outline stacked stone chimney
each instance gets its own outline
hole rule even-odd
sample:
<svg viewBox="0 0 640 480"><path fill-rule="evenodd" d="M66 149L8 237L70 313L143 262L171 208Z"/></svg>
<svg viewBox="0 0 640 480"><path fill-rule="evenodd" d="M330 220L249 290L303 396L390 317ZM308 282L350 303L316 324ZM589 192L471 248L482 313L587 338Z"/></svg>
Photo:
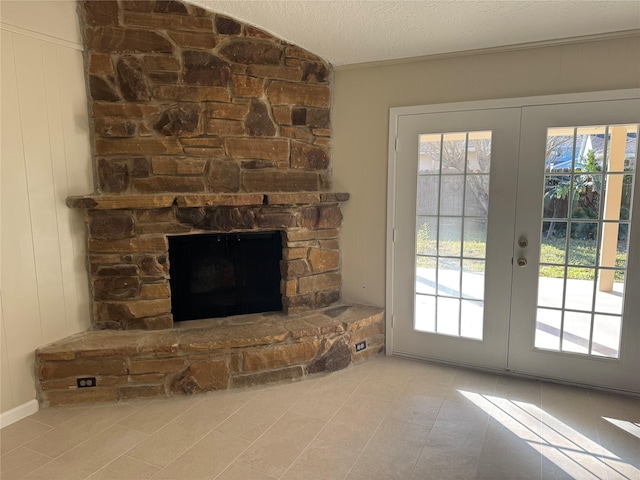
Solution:
<svg viewBox="0 0 640 480"><path fill-rule="evenodd" d="M68 199L68 205L86 210L88 229L88 253L95 329L159 329L172 327L167 235L268 230L283 232L282 292L284 309L290 313L327 306L339 300L341 283L339 233L342 218L340 204L349 194L331 192L330 134L331 130L331 68L321 58L249 25L178 1L85 0L80 3L86 46L86 69L93 136L95 194Z"/></svg>
<svg viewBox="0 0 640 480"><path fill-rule="evenodd" d="M317 191L330 189L330 68L322 59L253 27L178 1L117 1L89 0L83 2L88 82L91 100L97 192L105 194L145 194L163 192L234 192Z"/></svg>

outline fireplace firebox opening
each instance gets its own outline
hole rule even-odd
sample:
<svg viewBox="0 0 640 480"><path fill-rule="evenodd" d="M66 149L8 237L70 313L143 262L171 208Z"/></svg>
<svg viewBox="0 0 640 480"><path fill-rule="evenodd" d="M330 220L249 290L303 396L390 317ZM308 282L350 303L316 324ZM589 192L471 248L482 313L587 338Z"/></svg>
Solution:
<svg viewBox="0 0 640 480"><path fill-rule="evenodd" d="M278 311L282 311L282 295L280 289L281 274L280 265L282 258L282 237L279 231L263 232L169 236L171 305L174 321L181 321L222 317L245 314Z"/></svg>

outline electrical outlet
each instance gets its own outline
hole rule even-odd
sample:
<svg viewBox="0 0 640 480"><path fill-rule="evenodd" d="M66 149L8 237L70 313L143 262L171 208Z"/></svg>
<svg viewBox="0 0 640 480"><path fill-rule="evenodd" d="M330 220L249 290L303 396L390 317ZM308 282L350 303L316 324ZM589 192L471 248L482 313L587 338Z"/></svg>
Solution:
<svg viewBox="0 0 640 480"><path fill-rule="evenodd" d="M362 341L355 344L355 348L356 352L359 352L365 349L366 349L366 341Z"/></svg>
<svg viewBox="0 0 640 480"><path fill-rule="evenodd" d="M77 378L77 384L78 388L85 388L96 387L97 385L96 378L94 377L85 377L81 378Z"/></svg>

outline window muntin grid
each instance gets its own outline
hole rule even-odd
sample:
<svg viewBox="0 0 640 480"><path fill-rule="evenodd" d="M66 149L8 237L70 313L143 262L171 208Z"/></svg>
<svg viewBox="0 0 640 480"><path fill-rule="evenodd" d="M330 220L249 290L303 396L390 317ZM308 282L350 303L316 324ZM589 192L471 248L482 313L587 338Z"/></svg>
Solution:
<svg viewBox="0 0 640 480"><path fill-rule="evenodd" d="M471 338L481 340L483 333L484 299L484 281L489 193L489 177L491 158L491 131L455 132L420 135L417 187L415 312L414 328L420 331Z"/></svg>
<svg viewBox="0 0 640 480"><path fill-rule="evenodd" d="M588 355L618 358L620 349L629 235L635 171L638 153L638 124L549 128L547 134L544 192L541 219L541 244L535 341L536 348Z"/></svg>

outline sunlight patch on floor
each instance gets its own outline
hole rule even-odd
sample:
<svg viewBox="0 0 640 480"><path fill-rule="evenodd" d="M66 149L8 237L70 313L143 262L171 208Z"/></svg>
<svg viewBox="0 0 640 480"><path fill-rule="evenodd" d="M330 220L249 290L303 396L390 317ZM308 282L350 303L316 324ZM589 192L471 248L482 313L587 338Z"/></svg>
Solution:
<svg viewBox="0 0 640 480"><path fill-rule="evenodd" d="M543 457L574 478L589 479L607 479L607 468L610 474L614 472L622 479L640 478L640 470L625 462L615 454L599 445L597 438L594 440L577 431L547 412L530 403L512 400L495 396L480 394L468 391L458 390L465 397L488 414L509 432L528 444L531 448L541 453ZM603 417L607 421L629 433L640 438L640 425L627 421Z"/></svg>
<svg viewBox="0 0 640 480"><path fill-rule="evenodd" d="M632 435L640 439L640 423L634 423L629 421L612 418L603 416L602 418L610 423Z"/></svg>

